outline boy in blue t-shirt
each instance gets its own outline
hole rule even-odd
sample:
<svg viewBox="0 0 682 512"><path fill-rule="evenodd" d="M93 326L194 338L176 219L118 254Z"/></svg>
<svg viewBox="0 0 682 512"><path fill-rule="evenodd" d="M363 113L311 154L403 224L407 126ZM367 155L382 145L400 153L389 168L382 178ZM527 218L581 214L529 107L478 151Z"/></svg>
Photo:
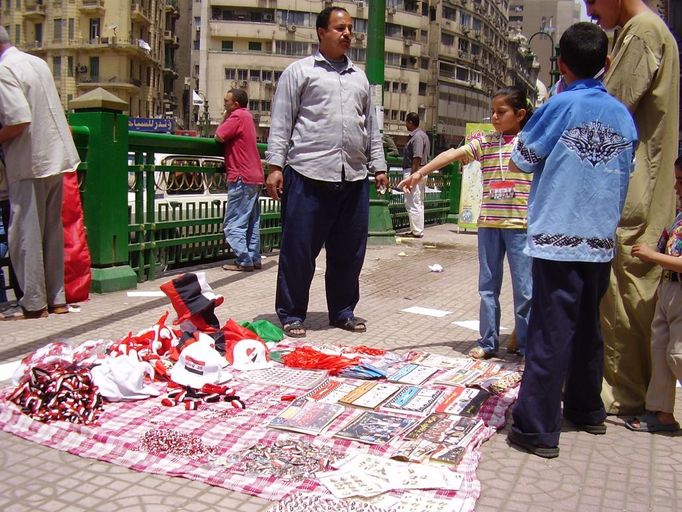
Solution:
<svg viewBox="0 0 682 512"><path fill-rule="evenodd" d="M563 392L563 416L579 429L595 434L605 434L605 409L600 396L603 372L603 346L599 318L599 303L609 283L610 263L614 256L615 234L626 195L637 139L636 129L630 114L620 102L609 95L601 82L593 78L601 74L607 65L608 39L602 29L592 23L576 23L561 36L559 66L567 87L536 111L519 136L518 144L511 157L510 167L534 173L529 200L527 252L533 259L532 268L533 289L524 374L517 403L513 410L513 425L508 438L510 443L541 457L551 458L559 455L558 443L562 424L562 388Z"/></svg>

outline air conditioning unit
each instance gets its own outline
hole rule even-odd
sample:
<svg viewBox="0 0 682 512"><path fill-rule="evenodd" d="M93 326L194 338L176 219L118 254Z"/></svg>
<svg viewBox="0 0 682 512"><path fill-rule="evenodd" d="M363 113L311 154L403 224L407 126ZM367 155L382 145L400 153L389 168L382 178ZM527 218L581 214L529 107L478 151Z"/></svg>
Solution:
<svg viewBox="0 0 682 512"><path fill-rule="evenodd" d="M271 80L263 80L262 82L265 87L271 87L273 84Z"/></svg>
<svg viewBox="0 0 682 512"><path fill-rule="evenodd" d="M409 47L410 46L414 43L413 42L411 39L404 39L403 44L404 42L404 45Z"/></svg>
<svg viewBox="0 0 682 512"><path fill-rule="evenodd" d="M270 13L267 13L263 14L263 21L270 22L274 21L273 20L273 15Z"/></svg>
<svg viewBox="0 0 682 512"><path fill-rule="evenodd" d="M395 15L396 13L396 8L392 6L393 7L388 7L387 12L388 15Z"/></svg>
<svg viewBox="0 0 682 512"><path fill-rule="evenodd" d="M470 32L470 28L466 26L463 26L461 29L461 30L464 34L468 34Z"/></svg>
<svg viewBox="0 0 682 512"><path fill-rule="evenodd" d="M358 32L360 33L355 33L355 38L357 41L361 41L365 39L365 33L364 33Z"/></svg>
<svg viewBox="0 0 682 512"><path fill-rule="evenodd" d="M239 85L242 87L248 87L248 85L249 85L247 80L243 80L239 82Z"/></svg>
<svg viewBox="0 0 682 512"><path fill-rule="evenodd" d="M364 9L365 5L365 2L363 0L360 0L356 1L356 7L359 9Z"/></svg>
<svg viewBox="0 0 682 512"><path fill-rule="evenodd" d="M88 70L87 66L83 65L77 65L76 70L79 73L86 73Z"/></svg>
<svg viewBox="0 0 682 512"><path fill-rule="evenodd" d="M292 33L296 31L297 27L296 25L290 24L291 25L287 25L287 31Z"/></svg>

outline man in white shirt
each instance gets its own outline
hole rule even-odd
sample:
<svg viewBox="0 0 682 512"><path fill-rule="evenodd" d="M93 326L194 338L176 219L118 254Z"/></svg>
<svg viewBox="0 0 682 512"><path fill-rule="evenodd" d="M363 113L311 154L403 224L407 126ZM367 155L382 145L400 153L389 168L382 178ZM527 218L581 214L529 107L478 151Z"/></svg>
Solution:
<svg viewBox="0 0 682 512"><path fill-rule="evenodd" d="M11 209L9 230L10 256L16 272L18 283L24 293L18 304L0 313L0 321L45 317L49 313L68 313L65 299L63 230L61 218L62 196L62 174L74 171L80 162L49 67L42 59L20 51L11 45L7 32L0 26L0 124L0 143L4 149Z"/></svg>
<svg viewBox="0 0 682 512"><path fill-rule="evenodd" d="M409 138L403 150L403 177L407 178L418 171L428 160L430 143L427 134L419 126L420 120L417 112L409 112L406 117L405 124L409 134ZM410 234L417 239L423 237L424 229L424 205L426 180L421 180L410 191L404 193L405 204L410 223Z"/></svg>
<svg viewBox="0 0 682 512"><path fill-rule="evenodd" d="M273 101L272 120L266 157L270 170L266 184L269 195L275 199L282 199L282 232L276 298L276 311L287 335L298 338L306 335L304 324L307 312L310 286L315 270L315 259L325 245L327 261L325 276L329 324L353 332L365 332L365 324L353 315L359 298L359 275L364 261L368 232L369 186L368 173L374 173L377 188L385 188L388 184L383 147L371 101L370 85L364 72L355 66L346 55L351 46L352 20L345 8L329 7L319 13L316 24L320 52L289 65L279 79Z"/></svg>

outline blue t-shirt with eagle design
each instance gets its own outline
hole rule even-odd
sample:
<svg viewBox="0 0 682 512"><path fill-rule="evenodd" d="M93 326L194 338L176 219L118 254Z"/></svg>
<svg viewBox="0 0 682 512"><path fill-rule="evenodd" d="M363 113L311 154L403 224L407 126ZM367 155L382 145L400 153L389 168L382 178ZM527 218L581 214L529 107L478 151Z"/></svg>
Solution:
<svg viewBox="0 0 682 512"><path fill-rule="evenodd" d="M620 219L632 170L637 139L636 127L626 107L608 93L600 81L592 79L574 81L560 94L554 96L536 111L520 133L517 146L512 153L511 159L520 170L534 174L529 198L527 254L537 258L559 261L608 262L614 257L615 231Z"/></svg>

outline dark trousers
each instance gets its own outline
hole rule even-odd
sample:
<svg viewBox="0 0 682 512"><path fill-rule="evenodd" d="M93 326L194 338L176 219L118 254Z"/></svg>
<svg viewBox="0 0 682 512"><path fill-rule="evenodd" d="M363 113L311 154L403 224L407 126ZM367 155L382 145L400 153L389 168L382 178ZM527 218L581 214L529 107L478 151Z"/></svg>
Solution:
<svg viewBox="0 0 682 512"><path fill-rule="evenodd" d="M9 200L0 201L0 213L7 241L7 245L9 246L9 236L8 236L10 216L10 205ZM12 263L10 258L8 265L9 275L9 285L13 290L17 301L23 296L23 292L18 284ZM9 258L9 250L7 255Z"/></svg>
<svg viewBox="0 0 682 512"><path fill-rule="evenodd" d="M282 199L282 231L276 295L276 312L282 324L305 320L308 308L310 286L315 272L315 260L324 245L326 249L326 265L325 282L327 302L330 323L352 317L359 298L359 277L365 257L368 232L369 198L369 179L351 182L329 183L306 178L290 167L285 167L284 172L284 193Z"/></svg>
<svg viewBox="0 0 682 512"><path fill-rule="evenodd" d="M532 268L533 288L524 373L518 399L513 411L513 430L533 445L553 447L558 445L562 422L561 401L564 387L564 416L571 421L581 424L599 424L606 418L604 406L600 396L603 372L603 345L599 317L599 305L609 283L610 263L559 262L534 258Z"/></svg>

